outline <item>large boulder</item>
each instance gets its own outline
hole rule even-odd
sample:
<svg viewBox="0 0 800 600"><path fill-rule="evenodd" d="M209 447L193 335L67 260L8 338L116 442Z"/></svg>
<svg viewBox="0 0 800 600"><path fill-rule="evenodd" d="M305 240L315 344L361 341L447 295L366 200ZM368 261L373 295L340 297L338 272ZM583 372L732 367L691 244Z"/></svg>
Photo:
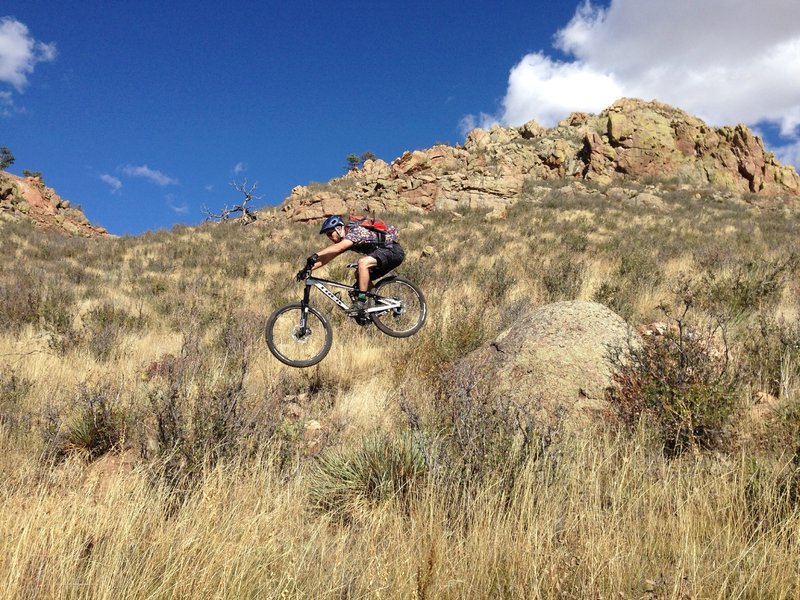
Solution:
<svg viewBox="0 0 800 600"><path fill-rule="evenodd" d="M459 392L476 393L514 404L532 419L543 425L555 425L560 422L575 427L611 417L614 413L605 396L606 389L611 385L616 362L624 357L629 348L640 343L639 335L619 316L602 304L580 301L565 301L534 308L525 314L487 346L472 352L454 367L453 382Z"/></svg>

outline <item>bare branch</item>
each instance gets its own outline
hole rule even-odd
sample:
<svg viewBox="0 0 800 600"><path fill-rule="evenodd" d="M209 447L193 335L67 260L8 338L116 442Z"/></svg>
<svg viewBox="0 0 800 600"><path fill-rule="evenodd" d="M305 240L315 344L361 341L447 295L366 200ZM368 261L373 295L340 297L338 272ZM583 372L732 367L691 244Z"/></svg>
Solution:
<svg viewBox="0 0 800 600"><path fill-rule="evenodd" d="M257 196L253 194L257 186L257 182L253 184L248 188L246 178L241 184L234 181L229 184L236 190L242 193L245 198L241 203L230 208L226 205L219 214L212 212L203 206L203 211L206 215L208 220L212 220L219 222L231 220L235 214L241 213L237 220L242 224L245 225L257 220L251 209L246 205L253 200L262 199L262 195Z"/></svg>

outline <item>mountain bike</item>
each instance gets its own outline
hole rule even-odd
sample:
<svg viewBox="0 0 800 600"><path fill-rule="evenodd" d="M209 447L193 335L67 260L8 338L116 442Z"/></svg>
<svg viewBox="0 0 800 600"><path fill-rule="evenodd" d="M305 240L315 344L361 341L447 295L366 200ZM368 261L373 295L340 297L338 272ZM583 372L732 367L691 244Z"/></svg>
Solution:
<svg viewBox="0 0 800 600"><path fill-rule="evenodd" d="M366 293L367 299L363 311L357 310L353 304L359 292L357 285L350 285L327 279L312 276L308 273L304 281L304 295L300 303L290 303L276 310L268 319L265 329L266 342L273 355L280 361L289 366L301 368L312 366L323 360L332 346L333 336L332 326L323 313L309 304L312 287L317 289L350 317L363 326L373 324L382 332L393 337L404 338L415 334L424 325L427 314L427 306L423 294L412 282L395 275L389 275L376 282L371 290ZM341 292L333 292L330 288L346 291L351 304L342 301ZM355 268L354 264L347 267Z"/></svg>

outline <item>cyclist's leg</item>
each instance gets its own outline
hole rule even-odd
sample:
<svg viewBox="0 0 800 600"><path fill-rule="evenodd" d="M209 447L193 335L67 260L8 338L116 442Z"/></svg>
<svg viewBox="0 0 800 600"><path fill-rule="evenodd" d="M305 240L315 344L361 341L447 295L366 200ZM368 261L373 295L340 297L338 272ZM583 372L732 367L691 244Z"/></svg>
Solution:
<svg viewBox="0 0 800 600"><path fill-rule="evenodd" d="M377 248L371 255L377 259L377 265L370 269L370 277L373 282L382 277L398 266L404 261L405 256L404 249L396 242L388 246Z"/></svg>
<svg viewBox="0 0 800 600"><path fill-rule="evenodd" d="M359 258L357 265L357 278L358 288L360 292L367 292L371 286L371 270L380 266L380 260L376 256L370 255L366 255Z"/></svg>

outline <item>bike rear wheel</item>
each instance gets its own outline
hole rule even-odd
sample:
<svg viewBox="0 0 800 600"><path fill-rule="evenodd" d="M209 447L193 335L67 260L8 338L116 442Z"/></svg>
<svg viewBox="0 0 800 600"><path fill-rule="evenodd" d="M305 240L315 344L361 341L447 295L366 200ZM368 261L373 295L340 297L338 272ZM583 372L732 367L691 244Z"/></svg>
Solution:
<svg viewBox="0 0 800 600"><path fill-rule="evenodd" d="M266 342L273 355L280 361L289 366L300 368L312 366L320 362L328 353L332 344L332 327L325 317L315 308L307 307L307 318L305 328L302 324L303 308L299 302L281 307L272 314L268 320L265 329Z"/></svg>
<svg viewBox="0 0 800 600"><path fill-rule="evenodd" d="M423 294L414 284L407 280L399 277L389 277L377 283L373 291L373 307L392 306L385 311L369 313L377 328L384 333L393 337L408 337L416 333L424 325L427 314L427 307Z"/></svg>

